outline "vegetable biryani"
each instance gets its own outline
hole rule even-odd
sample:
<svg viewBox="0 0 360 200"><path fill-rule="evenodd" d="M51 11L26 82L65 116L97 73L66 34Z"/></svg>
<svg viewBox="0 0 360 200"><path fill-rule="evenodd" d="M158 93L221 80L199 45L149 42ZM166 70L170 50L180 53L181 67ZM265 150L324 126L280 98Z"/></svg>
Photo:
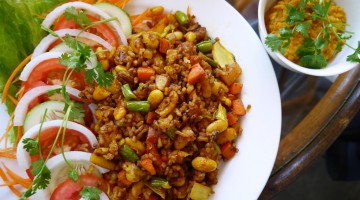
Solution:
<svg viewBox="0 0 360 200"><path fill-rule="evenodd" d="M121 0L117 5L103 2L92 5L80 2L66 3L54 9L42 22L42 28L49 33L35 49L30 62L31 55L16 69L8 81L9 85L20 70L21 89L16 96L12 96L5 87L3 95L17 105L10 121L6 136L15 124L17 136L13 147L8 147L5 157L11 157L15 148L19 166L27 171L30 179L24 179L6 167L6 173L15 183L27 188L22 194L11 184L6 185L21 198L54 199L206 199L213 193L211 186L217 183L218 166L221 161L233 158L238 150L234 144L242 131L239 119L247 113L239 96L243 87L239 80L241 69L233 55L221 43L221 38L210 38L206 29L197 22L195 16L190 13L190 7L187 11L165 12L162 6L146 9L142 14L129 16L121 7L127 3ZM0 168L0 175L4 181L10 181Z"/></svg>

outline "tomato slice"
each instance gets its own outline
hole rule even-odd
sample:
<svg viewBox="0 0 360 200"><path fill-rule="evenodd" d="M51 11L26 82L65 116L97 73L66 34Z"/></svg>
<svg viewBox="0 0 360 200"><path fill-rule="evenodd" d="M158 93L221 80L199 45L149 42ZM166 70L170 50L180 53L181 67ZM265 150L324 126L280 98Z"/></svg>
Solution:
<svg viewBox="0 0 360 200"><path fill-rule="evenodd" d="M60 64L59 60L58 58L54 58L42 62L37 66L34 68L29 77L28 80L23 83L24 85L25 92L26 92L32 88L33 88L42 84L38 82L42 82L47 85L60 85L62 82L64 74L67 68L64 65ZM69 86L70 86L77 89L82 90L85 88L85 77L83 73L74 72L71 76L69 82Z"/></svg>
<svg viewBox="0 0 360 200"><path fill-rule="evenodd" d="M105 40L113 46L116 47L118 46L118 42L116 34L112 31L113 30L104 23L101 23L90 28L88 31L89 32L94 34L97 35ZM54 24L54 31L62 29L80 29L81 27L76 22L72 20L67 20L63 15L59 17L59 18ZM89 15L85 15L93 22L99 21L100 19ZM54 45L49 46L53 48Z"/></svg>
<svg viewBox="0 0 360 200"><path fill-rule="evenodd" d="M58 186L53 192L50 198L50 200L78 200L82 197L80 197L80 192L83 188L83 186L80 182L80 181L75 182L70 179L67 179ZM89 186L96 187L100 189L105 193L107 193L108 187L108 185L106 181L100 177L91 175L81 175L79 178L84 185Z"/></svg>
<svg viewBox="0 0 360 200"><path fill-rule="evenodd" d="M64 142L64 149L67 151L82 151L86 150L86 151L90 152L93 150L91 146L89 141L84 135L77 131L69 129L67 129L66 132ZM42 131L41 130L40 141L40 145L42 152L43 156L46 157L49 153L54 142L54 141L59 129L58 127L53 127L55 128L49 128ZM60 137L55 145L55 149L52 153L51 157L61 153L61 134ZM36 161L40 158L38 154L36 155L31 157L32 162ZM88 144L86 146L82 145L84 144Z"/></svg>

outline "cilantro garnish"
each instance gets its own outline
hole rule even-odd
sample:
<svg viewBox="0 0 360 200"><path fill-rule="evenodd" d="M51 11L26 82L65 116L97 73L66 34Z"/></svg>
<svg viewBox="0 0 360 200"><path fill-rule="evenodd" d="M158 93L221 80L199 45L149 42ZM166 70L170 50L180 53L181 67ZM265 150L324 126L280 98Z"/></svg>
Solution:
<svg viewBox="0 0 360 200"><path fill-rule="evenodd" d="M359 54L360 52L359 45L356 49L344 42L349 39L350 39L353 33L340 28L347 25L342 23L332 24L328 18L328 13L331 5L331 1L322 1L316 2L313 0L300 0L300 1L296 8L293 4L287 4L287 12L286 27L280 29L278 34L270 34L266 37L265 44L267 46L273 51L277 51L284 53L294 35L293 33L297 32L304 36L304 40L296 52L300 60L300 65L310 68L322 68L326 66L327 62L321 51L323 49L327 46L331 38L331 33L333 33L338 39L335 50L337 52L341 51L343 43L355 51L355 52L347 57L347 61L354 62L360 62ZM309 36L309 31L310 27L309 20L317 20L321 20L322 25L322 29L315 39L311 39ZM313 7L305 7L309 3L313 3Z"/></svg>
<svg viewBox="0 0 360 200"><path fill-rule="evenodd" d="M51 178L51 173L46 164L46 163L54 150L55 146L61 135L61 151L65 162L69 167L68 177L74 181L78 181L83 184L79 179L79 175L75 168L67 160L64 153L64 145L67 123L70 120L84 117L84 109L82 104L72 100L66 90L66 86L70 80L71 76L74 71L78 72L85 71L85 78L87 82L96 82L102 87L110 86L112 83L114 78L111 72L104 72L104 71L101 65L88 67L87 63L91 57L95 55L92 51L90 47L78 41L78 39L67 35L63 38L59 37L54 31L45 27L41 27L52 35L57 37L73 50L69 53L62 54L59 60L61 64L67 67L66 71L65 71L61 88L56 89L46 92L50 96L56 94L61 94L64 99L65 105L63 110L65 114L61 127L58 131L50 150L49 154L43 157L39 143L40 134L46 114L45 112L40 128L37 139L28 138L23 141L25 149L32 155L40 154L39 160L31 164L31 174L35 177L30 188L23 193L21 199L25 199L35 194L37 190L47 188L48 185ZM66 8L64 15L67 20L73 20L81 26L83 32L95 25L113 20L116 18L113 18L92 22L82 10L77 11L74 7ZM101 190L94 187L83 186L83 188L80 194L83 199L100 199Z"/></svg>
<svg viewBox="0 0 360 200"><path fill-rule="evenodd" d="M83 28L87 25L89 25L92 21L88 18L83 10L79 10L79 11L74 7L70 7L65 9L64 15L67 20L72 20L76 22L78 24Z"/></svg>
<svg viewBox="0 0 360 200"><path fill-rule="evenodd" d="M94 200L94 199L98 200L100 197L100 195L102 191L99 189L95 187L92 187L84 186L80 193L81 197L86 200Z"/></svg>

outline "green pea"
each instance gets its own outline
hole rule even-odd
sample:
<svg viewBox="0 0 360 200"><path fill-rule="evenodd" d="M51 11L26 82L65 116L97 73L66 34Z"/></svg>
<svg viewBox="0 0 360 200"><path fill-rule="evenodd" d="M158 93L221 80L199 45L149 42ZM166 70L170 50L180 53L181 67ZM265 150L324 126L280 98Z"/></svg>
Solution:
<svg viewBox="0 0 360 200"><path fill-rule="evenodd" d="M198 50L203 53L206 53L212 50L212 42L209 40L205 40L207 41L203 41L199 43L196 45Z"/></svg>
<svg viewBox="0 0 360 200"><path fill-rule="evenodd" d="M176 11L175 16L176 20L183 26L188 26L190 22L190 21L187 15L184 13L180 11Z"/></svg>

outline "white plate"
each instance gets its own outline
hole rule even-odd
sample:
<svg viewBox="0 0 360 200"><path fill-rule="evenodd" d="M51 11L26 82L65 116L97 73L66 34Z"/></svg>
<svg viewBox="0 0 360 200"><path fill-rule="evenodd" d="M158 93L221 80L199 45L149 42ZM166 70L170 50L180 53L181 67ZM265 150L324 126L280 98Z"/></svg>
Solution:
<svg viewBox="0 0 360 200"><path fill-rule="evenodd" d="M129 11L130 14L136 14L151 6L162 5L169 11L174 11L179 10L186 11L187 7L189 6L197 21L208 30L211 37L219 37L223 45L234 54L243 71L241 80L244 84L242 98L245 106L251 104L251 110L244 118L242 122L242 126L244 130L242 136L238 139L237 144L239 151L234 158L230 161L225 162L220 168L218 184L214 188L215 192L210 199L245 200L252 200L257 199L266 183L272 169L277 152L280 137L281 123L281 107L280 98L277 81L269 58L258 37L242 16L225 1L220 0L134 0L124 8ZM1 186L0 193L1 199L16 199L7 188ZM4 117L5 110L0 110L0 126L3 130L6 124Z"/></svg>

